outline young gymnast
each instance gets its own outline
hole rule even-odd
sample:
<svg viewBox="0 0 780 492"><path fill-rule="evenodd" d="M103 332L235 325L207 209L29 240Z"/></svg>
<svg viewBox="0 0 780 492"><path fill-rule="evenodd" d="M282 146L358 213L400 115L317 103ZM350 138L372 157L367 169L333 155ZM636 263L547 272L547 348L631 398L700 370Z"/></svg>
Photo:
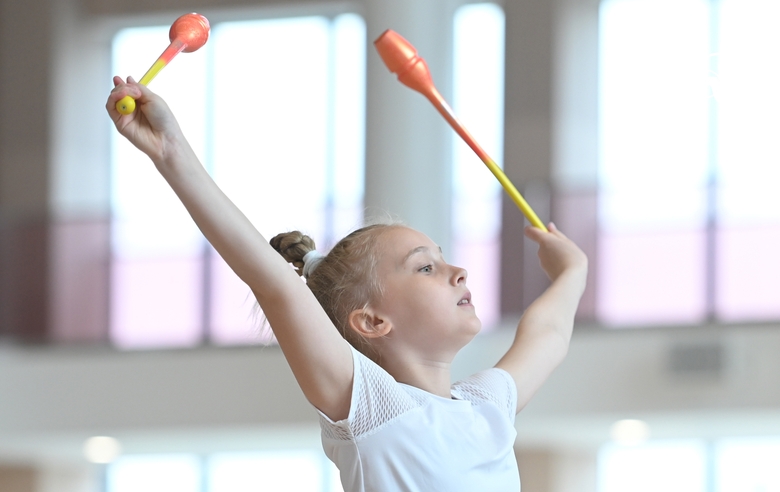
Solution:
<svg viewBox="0 0 780 492"><path fill-rule="evenodd" d="M450 366L456 353L474 338L481 326L466 285L467 271L446 263L438 246L420 232L398 224L370 225L347 235L324 256L316 251L314 241L298 232L281 234L267 242L232 202L219 189L198 160L165 102L144 86L114 76L114 87L105 106L118 131L149 157L187 209L205 236L240 278L252 289L304 394L320 415L324 451L339 469L345 491L471 491L519 491L520 481L514 451L516 416L567 353L577 305L585 287L587 260L582 251L551 224L549 233L529 226L524 233L539 245L540 264L552 282L548 289L530 305L519 322L515 339L496 366L451 385ZM128 94L137 100L136 112L121 116L115 108L116 102Z"/></svg>

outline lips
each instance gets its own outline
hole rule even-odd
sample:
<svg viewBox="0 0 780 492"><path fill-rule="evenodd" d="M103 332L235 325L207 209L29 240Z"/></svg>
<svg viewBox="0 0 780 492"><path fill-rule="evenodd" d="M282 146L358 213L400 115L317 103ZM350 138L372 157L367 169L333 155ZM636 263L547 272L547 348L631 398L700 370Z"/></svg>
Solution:
<svg viewBox="0 0 780 492"><path fill-rule="evenodd" d="M471 293L467 291L465 295L461 299L458 303L458 305L470 305L471 303Z"/></svg>

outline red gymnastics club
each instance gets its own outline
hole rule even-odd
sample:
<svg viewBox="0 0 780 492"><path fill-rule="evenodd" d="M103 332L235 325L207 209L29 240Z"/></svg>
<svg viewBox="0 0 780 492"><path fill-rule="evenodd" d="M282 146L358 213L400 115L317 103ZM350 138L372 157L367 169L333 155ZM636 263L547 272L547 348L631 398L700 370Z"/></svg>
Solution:
<svg viewBox="0 0 780 492"><path fill-rule="evenodd" d="M418 54L415 48L406 40L393 30L388 29L373 43L385 64L391 72L397 74L399 82L419 92L427 98L458 134L486 165L531 224L542 230L547 231L545 226L522 196L496 163L489 156L466 129L457 119L450 107L435 87L426 62Z"/></svg>
<svg viewBox="0 0 780 492"><path fill-rule="evenodd" d="M169 34L170 44L141 79L139 83L146 86L178 53L183 52L187 53L195 51L202 47L208 40L210 29L209 21L202 15L195 13L188 13L175 20L170 29ZM135 108L135 100L130 96L126 96L116 103L116 108L122 114L131 114Z"/></svg>

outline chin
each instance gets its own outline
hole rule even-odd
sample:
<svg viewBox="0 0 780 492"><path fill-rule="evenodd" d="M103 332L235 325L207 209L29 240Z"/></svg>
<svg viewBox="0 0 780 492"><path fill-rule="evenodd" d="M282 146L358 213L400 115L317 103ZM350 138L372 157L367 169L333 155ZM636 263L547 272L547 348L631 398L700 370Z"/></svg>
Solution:
<svg viewBox="0 0 780 492"><path fill-rule="evenodd" d="M482 329L482 321L477 318L476 317L475 321L471 327L470 332L472 336L476 336Z"/></svg>
<svg viewBox="0 0 780 492"><path fill-rule="evenodd" d="M474 333L475 335L482 331L482 323L480 322L478 323L477 324Z"/></svg>

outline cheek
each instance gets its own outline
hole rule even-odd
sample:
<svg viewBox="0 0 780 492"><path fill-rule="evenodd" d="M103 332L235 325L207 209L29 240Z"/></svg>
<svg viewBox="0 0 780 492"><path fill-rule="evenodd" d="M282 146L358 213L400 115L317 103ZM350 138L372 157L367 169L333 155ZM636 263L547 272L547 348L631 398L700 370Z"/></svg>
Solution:
<svg viewBox="0 0 780 492"><path fill-rule="evenodd" d="M410 291L407 301L406 310L409 315L420 321L430 322L441 317L446 308L443 299L438 298L429 292L420 292L416 294Z"/></svg>
<svg viewBox="0 0 780 492"><path fill-rule="evenodd" d="M435 311L432 300L424 293L408 287L405 289L397 291L386 297L388 311L392 313L395 319L400 322L404 323L428 317L430 313Z"/></svg>

